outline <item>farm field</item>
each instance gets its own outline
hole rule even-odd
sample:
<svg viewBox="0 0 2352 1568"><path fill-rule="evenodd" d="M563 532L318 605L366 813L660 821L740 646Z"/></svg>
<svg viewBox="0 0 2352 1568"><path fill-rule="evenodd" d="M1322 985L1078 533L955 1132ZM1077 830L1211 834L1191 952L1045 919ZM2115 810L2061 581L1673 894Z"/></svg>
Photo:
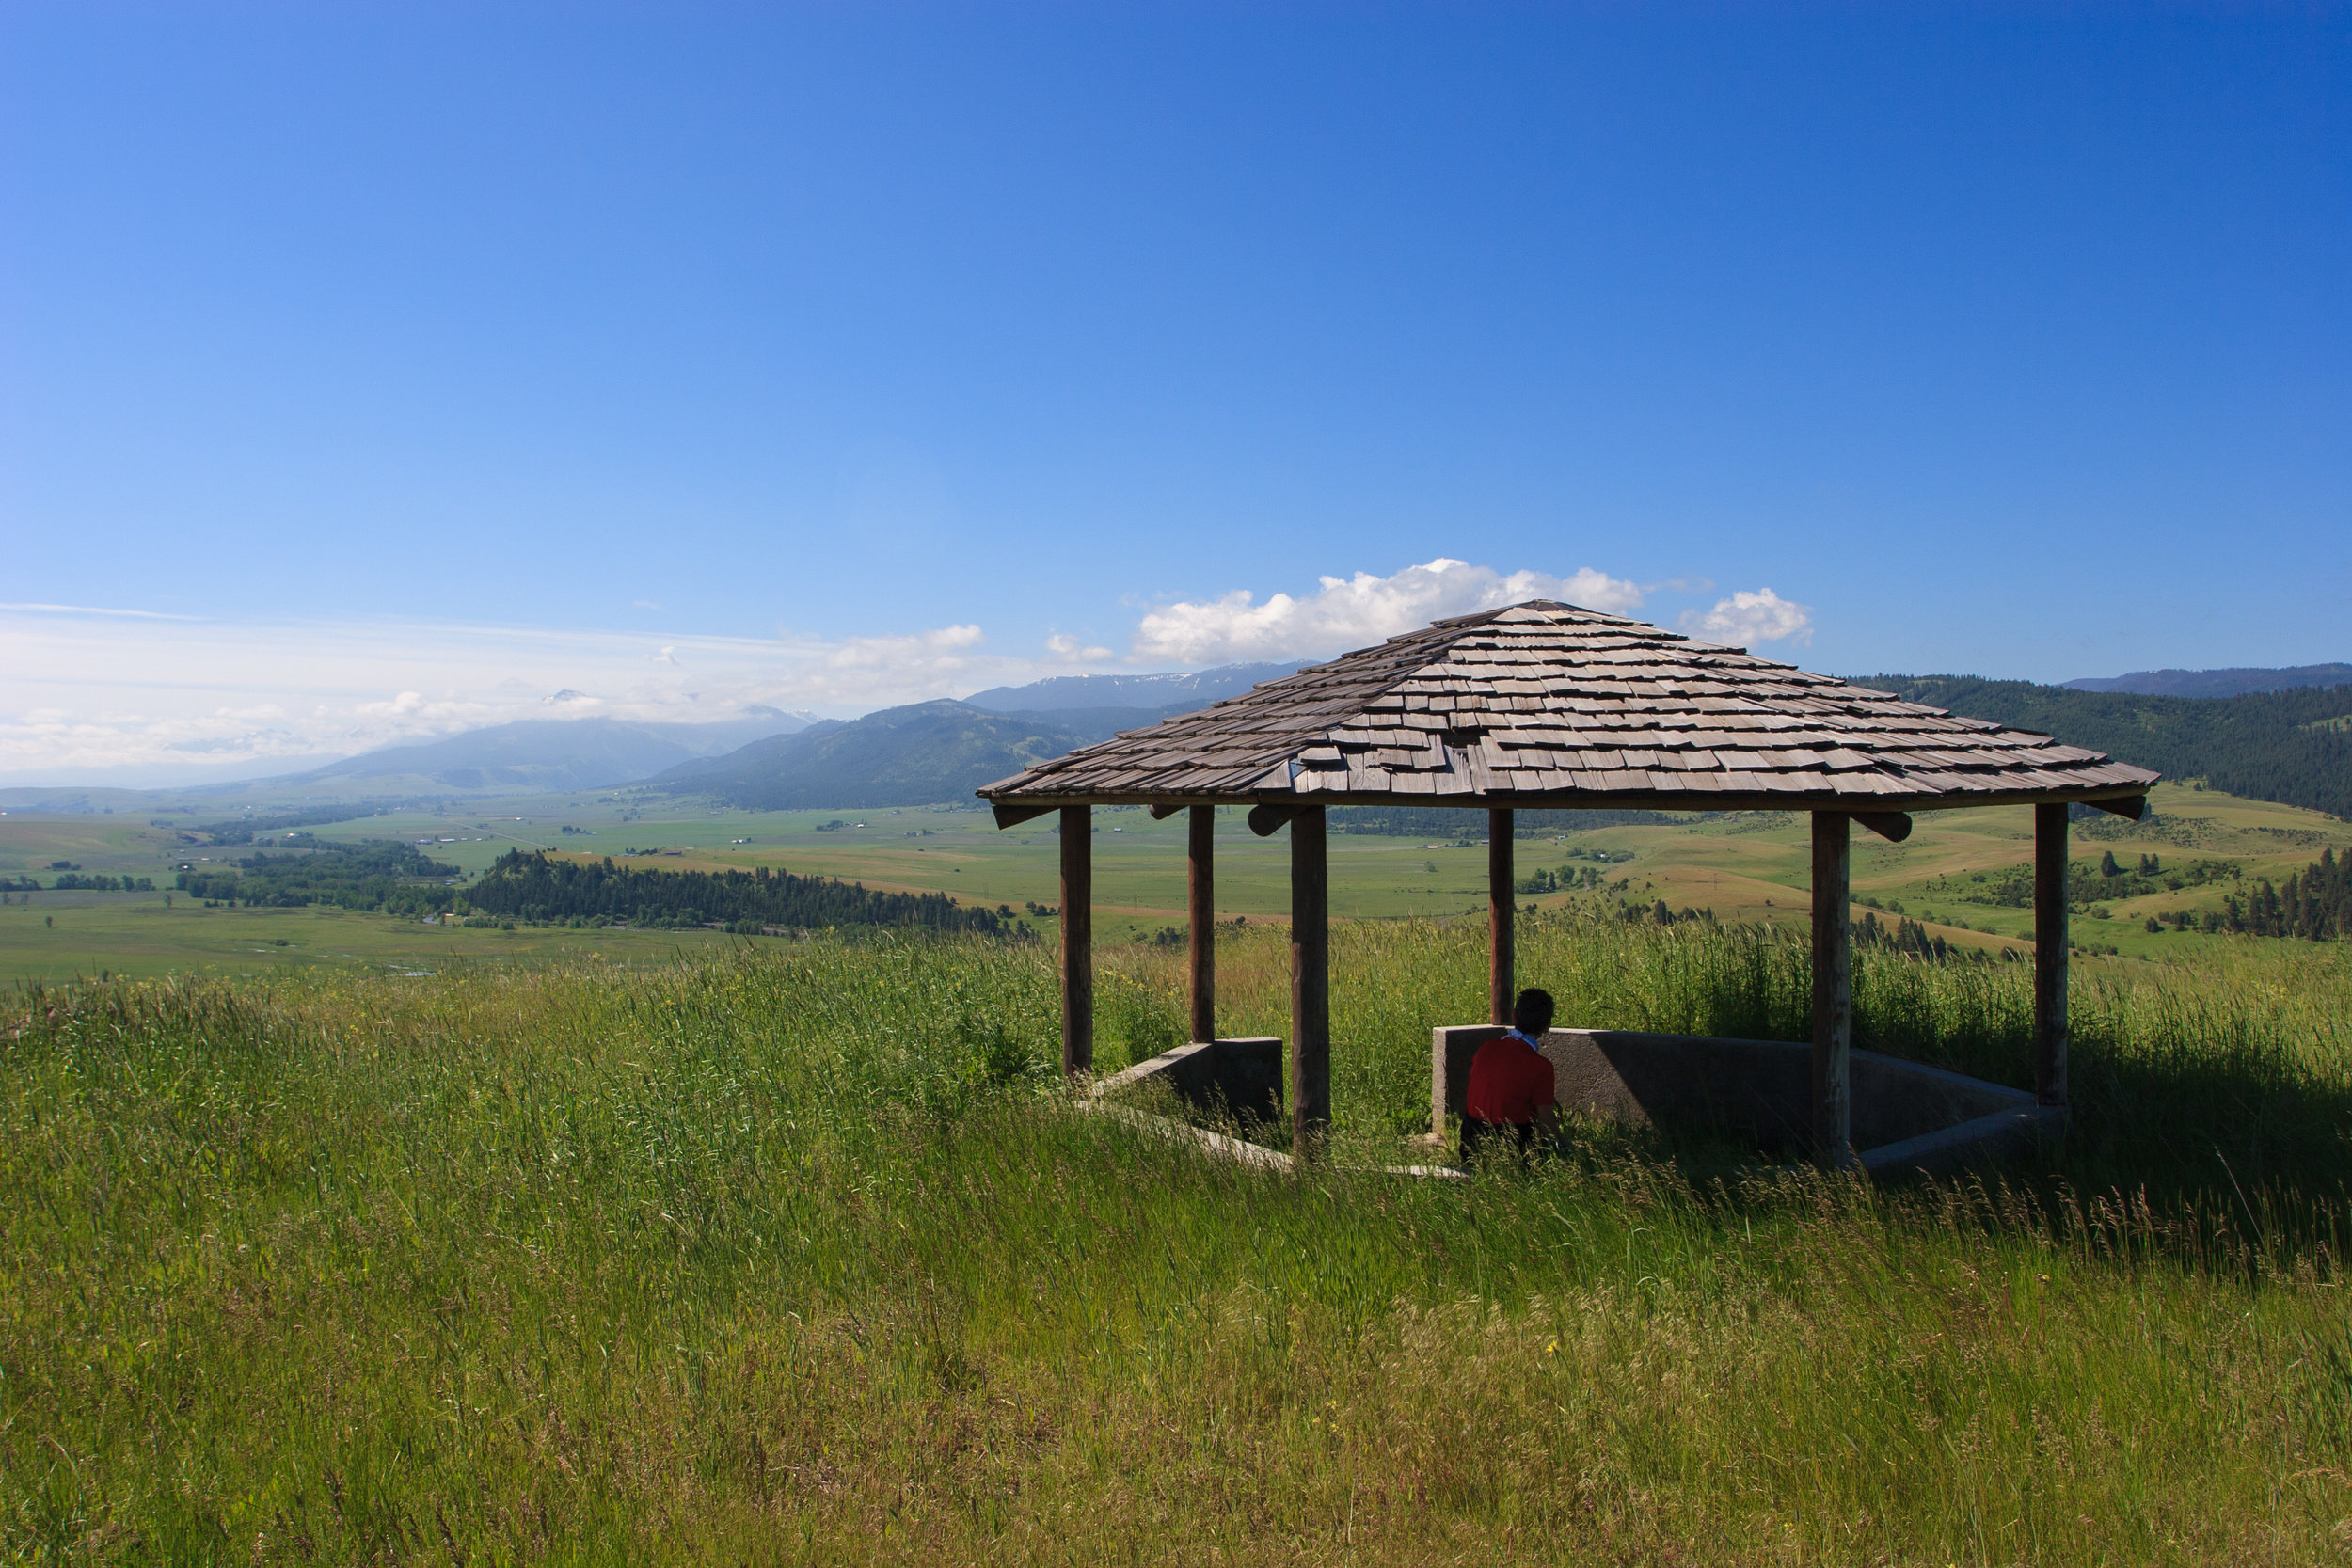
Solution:
<svg viewBox="0 0 2352 1568"><path fill-rule="evenodd" d="M405 812L301 829L328 839L402 838L474 876L514 847L602 856L669 869L775 868L1021 909L1057 900L1057 841L1043 819L1000 833L985 810L953 807L752 814L585 795L516 798L449 816ZM43 894L0 910L0 982L108 971L134 974L335 956L389 964L455 954L484 958L572 951L557 933L453 932L385 917L351 916L327 928L324 912L163 910L163 895ZM1552 909L1627 900L1711 911L1720 921L1803 925L1808 890L1807 826L1800 816L1749 815L1680 824L1629 825L1520 839L1518 869L1594 871L1605 892L1523 895ZM1903 846L1855 832L1855 896L1964 946L2023 949L2030 935L2030 909L1984 901L2000 871L2027 863L2032 825L2024 808L1922 815ZM2075 826L2075 857L2089 865L2113 852L2127 868L2152 853L2175 872L2205 862L2280 882L2330 848L2352 851L2352 827L2322 815L2169 784L2156 790L2150 822L2100 818ZM1464 813L1459 835L1441 842L1336 832L1330 836L1331 906L1336 918L1484 918L1483 815ZM180 843L181 818L0 816L0 874L51 879L59 860L94 873L149 876L165 889L177 866L253 852ZM1184 922L1184 823L1133 808L1096 812L1096 915L1100 939L1115 942ZM2115 900L2073 922L2078 942L2149 958L2216 949L2226 938L2143 927L2152 913L2218 909L2225 879ZM1231 811L1219 816L1217 893L1221 914L1259 921L1288 917L1288 840L1256 838ZM668 954L676 935L620 932L596 945L609 955Z"/></svg>
<svg viewBox="0 0 2352 1568"><path fill-rule="evenodd" d="M2352 1172L2352 967L2340 944L2244 942L2169 964L2086 960L2074 989L2076 1134L2004 1180L1883 1192L1804 1176L1719 1186L1684 1178L1664 1148L1587 1128L1564 1162L1454 1183L1378 1176L1425 1094L1428 1024L1477 1015L1485 987L1476 929L1402 921L1343 924L1334 945L1335 1159L1303 1178L1225 1165L1069 1106L1051 1073L1056 982L1041 944L887 937L738 946L657 966L574 959L404 977L322 967L15 993L0 1043L0 1555L23 1560L812 1561L2170 1563L2332 1561L2352 1512L2344 1192ZM1543 916L1523 936L1522 961L1574 1018L1663 1029L1803 1035L1804 947L1770 932ZM1856 1026L1863 1042L2015 1082L2028 1062L2030 980L2021 966L1934 963L1872 951L1857 959ZM1143 943L1106 953L1100 986L1106 1068L1174 1037L1183 956ZM1282 1029L1281 932L1220 933L1228 1029Z"/></svg>

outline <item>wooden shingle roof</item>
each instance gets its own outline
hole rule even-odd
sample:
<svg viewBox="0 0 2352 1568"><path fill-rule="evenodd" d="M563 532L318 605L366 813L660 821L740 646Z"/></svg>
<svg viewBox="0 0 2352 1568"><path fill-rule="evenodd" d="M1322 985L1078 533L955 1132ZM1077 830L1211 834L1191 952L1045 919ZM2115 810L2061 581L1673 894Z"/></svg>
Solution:
<svg viewBox="0 0 2352 1568"><path fill-rule="evenodd" d="M1616 616L1542 599L1449 620L1253 689L1250 692L1066 754L977 792L1004 807L1091 803L1266 803L1895 811L1964 805L2122 800L2144 794L2157 774L2046 736L1974 720Z"/></svg>

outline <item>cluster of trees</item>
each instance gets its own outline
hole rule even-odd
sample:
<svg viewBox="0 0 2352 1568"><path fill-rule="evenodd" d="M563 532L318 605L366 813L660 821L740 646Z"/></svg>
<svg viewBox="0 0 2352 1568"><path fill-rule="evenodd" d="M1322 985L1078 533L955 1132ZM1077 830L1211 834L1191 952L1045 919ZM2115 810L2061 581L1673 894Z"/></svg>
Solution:
<svg viewBox="0 0 2352 1568"><path fill-rule="evenodd" d="M1926 958L1942 959L1972 954L1981 958L1979 950L1958 948L1940 936L1931 934L1920 922L1900 915L1891 924L1882 923L1875 912L1866 911L1860 920L1850 923L1851 939L1855 946L1887 949Z"/></svg>
<svg viewBox="0 0 2352 1568"><path fill-rule="evenodd" d="M1602 867L1597 863L1580 867L1564 865L1554 869L1539 868L1518 880L1515 891L1525 894L1538 894L1596 889L1599 887L1603 877Z"/></svg>
<svg viewBox="0 0 2352 1568"><path fill-rule="evenodd" d="M2082 691L2025 682L1950 676L1879 676L1860 677L1860 684L1973 717L2052 735L2063 741L2106 752L2120 760L2156 768L2173 781L2202 779L2212 787L2240 796L2352 817L2352 729L2336 722L2352 714L2352 686L2309 688L2214 699Z"/></svg>
<svg viewBox="0 0 2352 1568"><path fill-rule="evenodd" d="M963 906L946 895L879 892L832 879L793 875L766 869L716 872L638 869L617 865L611 858L594 863L551 860L544 854L516 850L502 856L465 895L469 906L489 914L531 924L613 924L669 928L720 925L752 933L768 927L804 928L867 926L1003 933L1014 921L1009 907Z"/></svg>
<svg viewBox="0 0 2352 1568"><path fill-rule="evenodd" d="M1627 903L1622 910L1622 918L1629 923L1648 922L1666 927L1694 921L1712 926L1718 922L1712 908L1694 908L1687 906L1677 912L1672 910L1661 898L1646 905L1637 902Z"/></svg>
<svg viewBox="0 0 2352 1568"><path fill-rule="evenodd" d="M2276 888L2267 879L2259 879L2244 895L2226 895L2218 924L2220 929L2278 937L2297 937L2315 941L2352 936L2352 854L2339 859L2332 849L2324 849L2321 859Z"/></svg>
<svg viewBox="0 0 2352 1568"><path fill-rule="evenodd" d="M151 878L69 872L56 876L50 886L58 891L135 892L154 891ZM0 877L0 892L14 893L42 891L42 885L36 878L29 876Z"/></svg>
<svg viewBox="0 0 2352 1568"><path fill-rule="evenodd" d="M310 851L276 854L259 853L236 862L236 869L183 869L175 879L177 887L209 903L280 908L320 905L419 915L450 910L455 895L448 883L459 876L459 868L431 860L407 844L391 841L366 841L354 845L336 845Z"/></svg>

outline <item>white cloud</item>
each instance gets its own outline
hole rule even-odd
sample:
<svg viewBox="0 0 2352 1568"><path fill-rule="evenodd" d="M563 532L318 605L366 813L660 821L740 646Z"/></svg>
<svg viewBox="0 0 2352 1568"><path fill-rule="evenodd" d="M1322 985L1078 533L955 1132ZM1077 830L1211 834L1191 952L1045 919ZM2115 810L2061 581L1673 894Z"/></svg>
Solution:
<svg viewBox="0 0 2352 1568"><path fill-rule="evenodd" d="M1808 646L1813 637L1812 608L1782 598L1768 586L1753 592L1740 591L1719 601L1708 612L1690 611L1680 618L1680 628L1687 633L1706 641L1745 647L1763 642L1788 641Z"/></svg>
<svg viewBox="0 0 2352 1568"><path fill-rule="evenodd" d="M1215 600L1165 605L1142 616L1132 657L1137 661L1205 664L1272 658L1327 657L1419 627L1436 620L1534 598L1553 598L1618 614L1640 607L1645 595L1643 588L1586 566L1565 578L1529 570L1504 574L1453 559L1441 558L1383 577L1359 572L1352 578L1324 577L1316 593L1300 596L1279 593L1260 604L1248 591L1237 590Z"/></svg>
<svg viewBox="0 0 2352 1568"><path fill-rule="evenodd" d="M1046 639L1046 647L1056 657L1073 663L1100 663L1109 660L1113 656L1110 648L1087 645L1079 639L1067 634L1056 633Z"/></svg>

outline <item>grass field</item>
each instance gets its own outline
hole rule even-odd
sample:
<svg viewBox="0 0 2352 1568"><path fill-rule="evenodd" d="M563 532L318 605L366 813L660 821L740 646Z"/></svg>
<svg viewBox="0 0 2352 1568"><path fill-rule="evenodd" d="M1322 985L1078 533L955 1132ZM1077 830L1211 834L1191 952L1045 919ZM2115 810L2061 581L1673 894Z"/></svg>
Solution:
<svg viewBox="0 0 2352 1568"><path fill-rule="evenodd" d="M407 812L310 829L326 838L430 840L429 853L476 875L514 847L620 857L628 849L660 851L631 863L675 868L773 867L1013 907L1058 900L1057 842L1042 821L1000 833L980 809L931 808L752 814L586 796L485 802L457 816ZM0 909L0 981L265 965L339 956L388 965L573 950L579 943L523 933L453 933L387 919L270 912L164 910L162 896L46 894ZM1604 851L1608 895L1712 910L1721 920L1802 925L1808 890L1807 827L1800 816L1752 815L1684 824L1620 827L1519 841L1520 869L1594 866ZM2032 840L2029 812L2010 809L1923 815L1901 847L1856 833L1854 891L1964 946L2022 947L2030 935L2030 911L1966 901L1969 878L2026 863ZM2279 881L2330 847L2352 852L2352 827L2319 815L2169 784L2156 790L2153 821L2085 823L2077 832L2077 856L2160 854L2173 866L2205 859ZM1332 909L1340 918L1483 917L1486 895L1482 815L1464 813L1461 837L1440 843L1335 832L1330 841ZM252 851L182 844L175 827L112 816L0 816L0 877L30 873L47 882L58 859L91 872L151 876L164 887L178 864ZM1096 812L1098 931L1113 942L1184 920L1184 823L1134 809ZM1219 911L1256 921L1288 916L1288 840L1255 838L1235 813L1221 814L1218 839ZM2149 958L2226 947L2217 938L2141 929L2151 912L2215 908L2228 883L2104 905L2108 919L2075 918L2077 941ZM614 958L667 955L676 941L623 932L594 949ZM1559 908L1574 900L1555 894L1531 900Z"/></svg>
<svg viewBox="0 0 2352 1568"><path fill-rule="evenodd" d="M1340 927L1333 966L1340 1163L1297 1179L1221 1166L1066 1107L1047 1071L1056 986L1038 945L877 939L742 946L670 965L478 965L415 980L327 967L19 994L0 1046L0 1552L16 1560L2295 1563L2340 1560L2352 1538L2352 1343L2340 1276L2352 1108L2352 971L2340 948L2248 944L2195 963L2087 962L2075 1000L2078 1134L2059 1163L1978 1183L1880 1195L1822 1179L1695 1188L1632 1143L1597 1134L1559 1166L1462 1183L1398 1180L1348 1168L1391 1153L1424 1082L1428 1024L1475 1015L1483 987L1474 929L1382 922ZM1788 1035L1805 1017L1804 948L1766 932L1538 919L1522 956L1577 1021ZM2020 970L1862 956L1857 1025L1869 1042L2017 1079L2031 999ZM1181 1017L1176 954L1137 944L1104 956L1105 1063L1156 1045ZM1231 1028L1280 1027L1280 933L1242 931L1220 953Z"/></svg>

